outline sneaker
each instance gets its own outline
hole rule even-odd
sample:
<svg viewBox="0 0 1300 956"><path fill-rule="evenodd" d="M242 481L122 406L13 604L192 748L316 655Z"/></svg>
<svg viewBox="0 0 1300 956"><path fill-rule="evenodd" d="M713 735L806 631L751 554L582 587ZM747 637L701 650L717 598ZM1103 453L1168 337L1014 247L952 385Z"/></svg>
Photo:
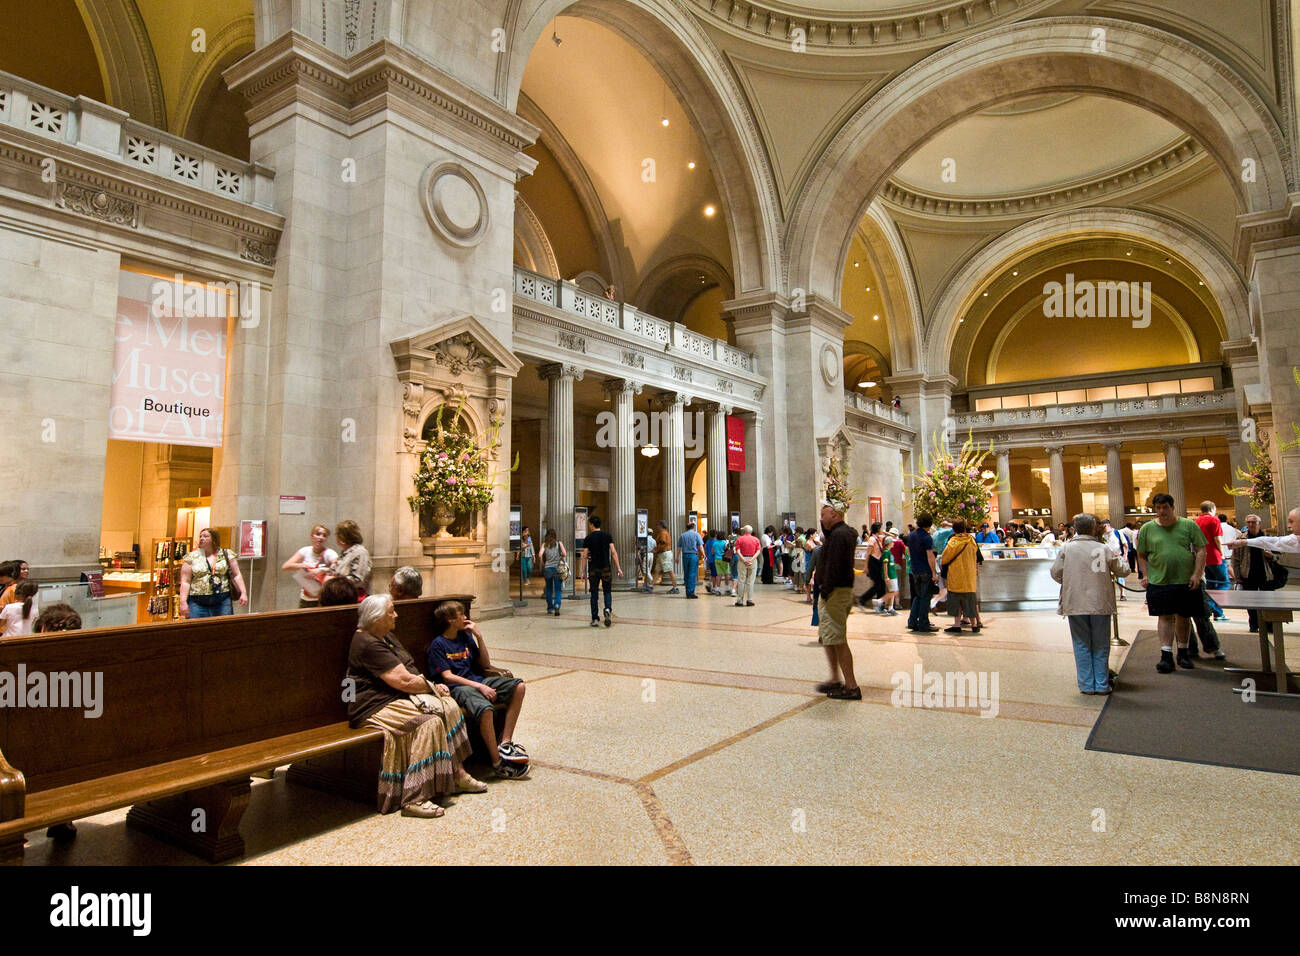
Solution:
<svg viewBox="0 0 1300 956"><path fill-rule="evenodd" d="M1214 660L1219 661L1226 660L1226 654L1222 650L1218 650L1212 655Z"/></svg>
<svg viewBox="0 0 1300 956"><path fill-rule="evenodd" d="M668 592L670 594L675 594L680 593L680 589L676 587L672 587Z"/></svg>
<svg viewBox="0 0 1300 956"><path fill-rule="evenodd" d="M753 601L752 601L747 601L745 606L750 607L756 606L755 605Z"/></svg>
<svg viewBox="0 0 1300 956"><path fill-rule="evenodd" d="M900 612L896 609L891 607L887 611L888 616L898 616Z"/></svg>
<svg viewBox="0 0 1300 956"><path fill-rule="evenodd" d="M1174 657L1172 651L1162 651L1160 660L1155 667L1159 673L1166 674L1173 672L1175 668Z"/></svg>
<svg viewBox="0 0 1300 956"><path fill-rule="evenodd" d="M689 594L689 592L686 596L687 599L698 599L698 595L696 594Z"/></svg>
<svg viewBox="0 0 1300 956"><path fill-rule="evenodd" d="M527 776L531 768L530 764L507 763L504 760L493 767L496 778L505 779L519 779Z"/></svg>
<svg viewBox="0 0 1300 956"><path fill-rule="evenodd" d="M743 607L745 605L740 601L736 601L734 605L735 606L739 607Z"/></svg>
<svg viewBox="0 0 1300 956"><path fill-rule="evenodd" d="M608 628L612 626L611 613L607 608L604 612L603 621L605 627Z"/></svg>
<svg viewBox="0 0 1300 956"><path fill-rule="evenodd" d="M591 621L590 626L595 628L600 626L599 622L595 617Z"/></svg>
<svg viewBox="0 0 1300 956"><path fill-rule="evenodd" d="M1177 666L1186 669L1194 669L1195 666L1191 658L1190 654L1184 651L1179 653L1177 656Z"/></svg>
<svg viewBox="0 0 1300 956"><path fill-rule="evenodd" d="M979 633L982 629L982 625L974 625L970 628L972 633Z"/></svg>
<svg viewBox="0 0 1300 956"><path fill-rule="evenodd" d="M530 761L529 757L522 747L519 747L512 742L504 742L498 746L497 750L502 761L513 764L528 764Z"/></svg>
<svg viewBox="0 0 1300 956"><path fill-rule="evenodd" d="M1214 620L1215 622L1226 623L1230 623L1231 619L1225 615L1223 616L1215 617Z"/></svg>

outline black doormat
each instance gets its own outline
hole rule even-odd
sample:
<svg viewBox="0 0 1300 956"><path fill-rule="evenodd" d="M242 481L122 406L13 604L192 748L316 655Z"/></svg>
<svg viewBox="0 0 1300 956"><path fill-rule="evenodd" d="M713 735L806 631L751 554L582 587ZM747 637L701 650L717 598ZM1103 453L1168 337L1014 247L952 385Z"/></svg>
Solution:
<svg viewBox="0 0 1300 956"><path fill-rule="evenodd" d="M1259 645L1256 635L1219 634L1228 661L1218 662L1197 660L1195 670L1178 669L1164 676L1155 670L1161 651L1156 630L1140 631L1128 652L1113 693L1107 699L1087 743L1086 749L1280 773L1300 774L1300 700L1262 696L1248 704L1231 691L1248 675L1225 673L1222 666L1259 667ZM1272 677L1256 683L1259 690L1273 690Z"/></svg>

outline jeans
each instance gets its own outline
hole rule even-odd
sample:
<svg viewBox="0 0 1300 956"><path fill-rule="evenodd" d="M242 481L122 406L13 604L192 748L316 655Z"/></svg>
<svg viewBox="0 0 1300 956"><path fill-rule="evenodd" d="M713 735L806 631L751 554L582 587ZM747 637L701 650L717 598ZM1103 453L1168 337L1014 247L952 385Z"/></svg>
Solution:
<svg viewBox="0 0 1300 956"><path fill-rule="evenodd" d="M612 610L612 570L608 567L603 568L588 568L589 580L591 616L593 621L598 620L598 596L602 583L604 590L604 608L607 613Z"/></svg>
<svg viewBox="0 0 1300 956"><path fill-rule="evenodd" d="M1111 617L1107 615L1069 615L1067 619L1073 643L1078 689L1084 692L1096 692L1109 690L1108 662L1109 658Z"/></svg>
<svg viewBox="0 0 1300 956"><path fill-rule="evenodd" d="M1193 627L1189 634L1188 650L1190 655L1196 656L1202 647L1208 654L1215 654L1221 651L1221 645L1216 631L1210 617L1210 606L1218 607L1207 596L1204 584L1199 590L1203 599L1202 612L1198 615L1192 618Z"/></svg>
<svg viewBox="0 0 1300 956"><path fill-rule="evenodd" d="M929 619L929 601L933 580L931 574L911 574L912 600L907 627L916 630L924 630L932 626Z"/></svg>
<svg viewBox="0 0 1300 956"><path fill-rule="evenodd" d="M192 598L188 600L189 615L190 619L220 616L225 616L233 614L232 601L230 595L225 595L218 604L211 606L206 606L199 604Z"/></svg>
<svg viewBox="0 0 1300 956"><path fill-rule="evenodd" d="M563 579L558 573L558 569L553 567L545 567L543 571L544 581L544 594L548 610L561 608Z"/></svg>
<svg viewBox="0 0 1300 956"><path fill-rule="evenodd" d="M685 580L687 598L695 596L698 573L699 559L698 554L689 554L683 553L682 558L683 575Z"/></svg>
<svg viewBox="0 0 1300 956"><path fill-rule="evenodd" d="M736 601L743 604L752 601L758 558L751 562L740 561L737 580Z"/></svg>
<svg viewBox="0 0 1300 956"><path fill-rule="evenodd" d="M523 583L528 584L532 573L533 559L528 557L521 557L521 574Z"/></svg>
<svg viewBox="0 0 1300 956"><path fill-rule="evenodd" d="M1229 590L1230 586L1226 565L1221 563L1217 565L1207 565L1204 572L1205 588L1215 590ZM1223 611L1211 597L1208 602L1215 618L1222 618L1226 616Z"/></svg>

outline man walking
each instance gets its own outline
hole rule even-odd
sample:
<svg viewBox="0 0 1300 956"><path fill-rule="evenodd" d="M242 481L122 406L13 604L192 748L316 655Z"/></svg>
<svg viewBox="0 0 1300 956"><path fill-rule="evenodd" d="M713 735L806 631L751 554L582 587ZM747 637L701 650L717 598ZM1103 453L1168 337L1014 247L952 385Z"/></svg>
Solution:
<svg viewBox="0 0 1300 956"><path fill-rule="evenodd" d="M741 530L741 536L735 541L734 552L738 559L736 594L735 606L755 606L752 598L755 579L758 568L758 556L761 549L761 544L758 538L754 536L752 526L746 524Z"/></svg>
<svg viewBox="0 0 1300 956"><path fill-rule="evenodd" d="M1147 581L1147 602L1149 615L1157 617L1162 653L1156 670L1164 675L1175 670L1174 641L1178 645L1177 666L1187 669L1195 668L1188 649L1191 619L1204 613L1204 596L1200 589L1206 561L1206 539L1196 523L1175 513L1173 496L1161 492L1152 497L1156 518L1143 524L1138 537L1138 558L1140 568Z"/></svg>
<svg viewBox="0 0 1300 956"><path fill-rule="evenodd" d="M673 558L673 549L667 522L661 519L655 538L654 565L655 576L654 585L660 584L665 573L669 576L671 583L669 594L679 593L676 580Z"/></svg>
<svg viewBox="0 0 1300 956"><path fill-rule="evenodd" d="M623 574L618 554L611 535L601 529L601 518L593 516L587 521L591 530L584 541L588 553L587 568L589 583L592 627L598 627L598 592L602 583L604 590L604 624L606 628L611 627L612 592L611 561L619 576Z"/></svg>
<svg viewBox="0 0 1300 956"><path fill-rule="evenodd" d="M1205 583L1207 588L1213 590L1226 590L1229 586L1227 572L1222 549L1223 541L1223 527L1217 515L1217 507L1213 501L1207 500L1200 503L1200 513L1194 520L1207 540L1207 554L1205 572ZM1213 599L1208 599L1216 621L1225 622L1230 620Z"/></svg>
<svg viewBox="0 0 1300 956"><path fill-rule="evenodd" d="M692 522L679 537L677 544L677 552L682 564L687 599L697 599L696 591L698 576L699 565L704 556L703 540Z"/></svg>
<svg viewBox="0 0 1300 956"><path fill-rule="evenodd" d="M907 540L912 572L911 577L912 601L907 626L908 630L925 633L936 632L940 629L932 626L929 619L931 590L933 582L937 575L936 559L933 539L929 532L933 524L932 517L925 512L917 516L917 528L908 535Z"/></svg>
<svg viewBox="0 0 1300 956"><path fill-rule="evenodd" d="M826 536L816 574L815 588L818 593L818 637L826 652L830 673L828 681L815 687L832 699L861 700L862 695L854 674L851 651L847 643L847 619L853 603L854 561L858 535L843 519L845 504L826 500L821 508L821 520Z"/></svg>

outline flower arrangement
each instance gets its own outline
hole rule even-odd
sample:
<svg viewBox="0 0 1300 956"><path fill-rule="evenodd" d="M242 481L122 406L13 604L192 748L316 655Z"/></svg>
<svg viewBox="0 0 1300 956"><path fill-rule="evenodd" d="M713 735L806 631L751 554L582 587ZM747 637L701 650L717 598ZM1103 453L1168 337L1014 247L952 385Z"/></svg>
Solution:
<svg viewBox="0 0 1300 956"><path fill-rule="evenodd" d="M849 506L854 502L854 491L848 487L847 467L842 474L839 464L832 455L824 469L825 476L824 487L824 498L833 507L842 514L847 512Z"/></svg>
<svg viewBox="0 0 1300 956"><path fill-rule="evenodd" d="M957 457L951 454L936 433L930 468L921 475L911 475L913 482L911 506L914 514L929 513L937 520L964 519L969 527L978 525L989 517L989 500L999 489L996 482L980 477L986 467L984 461L994 451L991 440L986 450L973 441L970 432Z"/></svg>
<svg viewBox="0 0 1300 956"><path fill-rule="evenodd" d="M1246 467L1236 469L1236 479L1243 484L1236 487L1225 486L1225 493L1236 496L1244 496L1248 498L1252 508L1263 511L1272 507L1274 503L1274 490L1271 461L1267 446L1250 442L1251 457Z"/></svg>
<svg viewBox="0 0 1300 956"><path fill-rule="evenodd" d="M503 486L489 458L490 451L502 444L499 424L492 427L481 444L466 430L461 417L463 401L453 411L450 424L444 424L445 405L440 407L434 420L435 434L421 458L419 468L413 479L416 493L408 497L408 502L413 511L439 506L453 513L465 513L484 508L494 501L496 487ZM510 471L518 467L517 454Z"/></svg>

